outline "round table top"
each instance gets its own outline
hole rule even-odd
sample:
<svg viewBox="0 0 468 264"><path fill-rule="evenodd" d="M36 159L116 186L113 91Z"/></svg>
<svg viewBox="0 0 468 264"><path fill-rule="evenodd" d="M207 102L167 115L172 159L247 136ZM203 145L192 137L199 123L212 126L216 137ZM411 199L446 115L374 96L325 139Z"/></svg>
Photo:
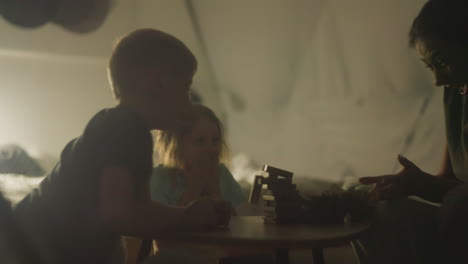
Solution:
<svg viewBox="0 0 468 264"><path fill-rule="evenodd" d="M285 248L321 248L337 246L348 242L357 238L369 229L370 223L358 223L327 225L300 225L294 224L288 225L284 225L265 223L262 216L235 216L231 218L229 226L224 228L218 228L214 230L193 232L182 232L174 234L164 239L165 240L214 245L229 246L245 246Z"/></svg>

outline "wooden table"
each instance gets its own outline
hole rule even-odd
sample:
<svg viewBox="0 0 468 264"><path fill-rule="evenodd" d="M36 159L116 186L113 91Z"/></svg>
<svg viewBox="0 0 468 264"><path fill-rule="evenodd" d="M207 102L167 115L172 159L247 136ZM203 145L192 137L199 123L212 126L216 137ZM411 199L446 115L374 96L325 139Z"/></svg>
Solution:
<svg viewBox="0 0 468 264"><path fill-rule="evenodd" d="M287 225L265 224L261 216L237 216L232 218L228 227L224 228L219 228L210 231L190 232L184 232L173 234L167 237L160 237L164 240L173 241L180 241L215 246L253 247L272 248L276 249L276 254L275 259L277 263L288 263L288 249L312 249L314 260L314 264L320 263L324 263L323 252L323 248L337 246L345 244L357 238L369 229L370 223L358 223L334 225Z"/></svg>

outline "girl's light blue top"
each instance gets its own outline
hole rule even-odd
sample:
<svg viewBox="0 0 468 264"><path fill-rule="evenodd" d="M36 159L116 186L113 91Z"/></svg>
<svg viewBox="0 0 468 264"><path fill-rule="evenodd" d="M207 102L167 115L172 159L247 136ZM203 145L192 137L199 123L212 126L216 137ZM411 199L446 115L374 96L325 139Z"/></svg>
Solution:
<svg viewBox="0 0 468 264"><path fill-rule="evenodd" d="M184 177L177 177L175 181L175 186L173 181L176 176L171 174L169 169L161 165L157 165L153 170L150 182L151 199L158 202L169 205L177 205L183 194L186 189L186 181ZM220 186L221 197L225 200L231 202L233 206L236 206L247 201L246 196L238 182L234 178L228 169L224 164L220 164L219 168Z"/></svg>

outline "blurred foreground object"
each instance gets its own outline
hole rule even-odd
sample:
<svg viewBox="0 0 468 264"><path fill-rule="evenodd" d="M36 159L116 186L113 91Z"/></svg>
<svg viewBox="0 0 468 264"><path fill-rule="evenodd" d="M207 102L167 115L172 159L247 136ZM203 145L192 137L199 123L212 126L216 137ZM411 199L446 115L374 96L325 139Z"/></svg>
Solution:
<svg viewBox="0 0 468 264"><path fill-rule="evenodd" d="M3 197L3 195L0 191L0 263L15 264L26 264L35 263L40 264L39 254L34 249L18 224L12 211L11 205L9 201Z"/></svg>
<svg viewBox="0 0 468 264"><path fill-rule="evenodd" d="M0 0L0 12L4 19L17 26L25 28L37 28L50 22L57 24L69 31L77 33L88 33L98 29L102 25L115 4L115 0Z"/></svg>

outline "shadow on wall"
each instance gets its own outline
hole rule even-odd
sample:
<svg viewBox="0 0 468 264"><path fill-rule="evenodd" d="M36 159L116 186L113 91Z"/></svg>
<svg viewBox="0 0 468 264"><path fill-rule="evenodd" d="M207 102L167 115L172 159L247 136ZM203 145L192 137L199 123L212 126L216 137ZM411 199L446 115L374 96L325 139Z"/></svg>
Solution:
<svg viewBox="0 0 468 264"><path fill-rule="evenodd" d="M21 146L12 144L13 145L8 145L0 146L0 174L18 174L28 176L42 176L45 172L45 171L38 162L29 155Z"/></svg>
<svg viewBox="0 0 468 264"><path fill-rule="evenodd" d="M69 31L76 33L89 33L99 28L104 22L115 3L115 0L79 0L81 1L69 0L41 1L14 1L0 0L0 8L3 18L14 25L25 28L37 28L48 23L53 23L58 25Z"/></svg>

